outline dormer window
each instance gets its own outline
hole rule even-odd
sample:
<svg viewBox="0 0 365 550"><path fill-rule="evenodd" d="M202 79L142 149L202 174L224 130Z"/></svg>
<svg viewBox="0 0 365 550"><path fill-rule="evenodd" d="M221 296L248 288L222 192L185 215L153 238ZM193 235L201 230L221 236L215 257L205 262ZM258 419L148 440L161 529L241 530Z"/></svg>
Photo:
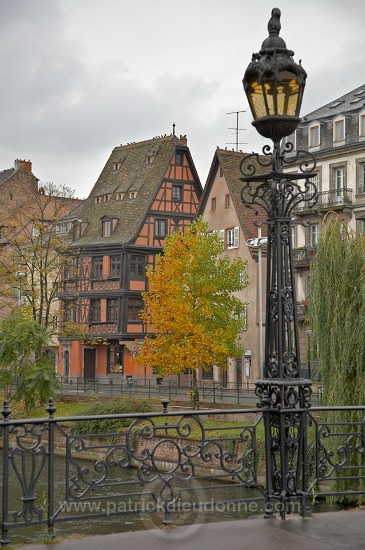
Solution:
<svg viewBox="0 0 365 550"><path fill-rule="evenodd" d="M103 202L109 202L111 198L111 194L104 194L103 197Z"/></svg>
<svg viewBox="0 0 365 550"><path fill-rule="evenodd" d="M106 238L111 236L117 224L118 220L118 218L111 218L107 216L104 216L101 220L101 233L102 237L106 237Z"/></svg>
<svg viewBox="0 0 365 550"><path fill-rule="evenodd" d="M361 112L359 115L359 136L361 137L365 137L365 112Z"/></svg>
<svg viewBox="0 0 365 550"><path fill-rule="evenodd" d="M102 237L110 237L111 235L111 219L106 219L102 221Z"/></svg>
<svg viewBox="0 0 365 550"><path fill-rule="evenodd" d="M102 196L96 196L95 199L95 203L98 204L102 202Z"/></svg>
<svg viewBox="0 0 365 550"><path fill-rule="evenodd" d="M150 153L146 155L146 164L152 164L154 160L155 156L154 154Z"/></svg>
<svg viewBox="0 0 365 550"><path fill-rule="evenodd" d="M122 162L118 161L119 162L114 162L113 165L113 171L117 171L121 168L122 164Z"/></svg>
<svg viewBox="0 0 365 550"><path fill-rule="evenodd" d="M125 193L117 193L116 195L116 199L119 201L123 200L125 196Z"/></svg>
<svg viewBox="0 0 365 550"><path fill-rule="evenodd" d="M81 235L81 225L79 221L75 221L73 225L73 240L77 240Z"/></svg>
<svg viewBox="0 0 365 550"><path fill-rule="evenodd" d="M345 139L345 120L342 116L341 118L337 119L334 120L333 127L333 141L336 142L343 142Z"/></svg>
<svg viewBox="0 0 365 550"><path fill-rule="evenodd" d="M319 147L320 143L320 125L317 123L309 127L309 132L308 139L309 137L309 142L308 144L309 148L318 147Z"/></svg>
<svg viewBox="0 0 365 550"><path fill-rule="evenodd" d="M133 191L129 192L129 199L131 200L135 200L137 198L138 192L139 191Z"/></svg>
<svg viewBox="0 0 365 550"><path fill-rule="evenodd" d="M56 235L59 235L66 234L71 230L71 226L72 226L71 222L61 222L56 225Z"/></svg>

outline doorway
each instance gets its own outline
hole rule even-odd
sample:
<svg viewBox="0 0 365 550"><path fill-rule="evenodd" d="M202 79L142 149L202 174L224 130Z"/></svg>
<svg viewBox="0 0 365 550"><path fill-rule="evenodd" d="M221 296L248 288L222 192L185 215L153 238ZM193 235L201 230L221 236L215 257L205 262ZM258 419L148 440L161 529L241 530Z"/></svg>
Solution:
<svg viewBox="0 0 365 550"><path fill-rule="evenodd" d="M96 365L96 349L94 348L84 348L84 379L95 379Z"/></svg>

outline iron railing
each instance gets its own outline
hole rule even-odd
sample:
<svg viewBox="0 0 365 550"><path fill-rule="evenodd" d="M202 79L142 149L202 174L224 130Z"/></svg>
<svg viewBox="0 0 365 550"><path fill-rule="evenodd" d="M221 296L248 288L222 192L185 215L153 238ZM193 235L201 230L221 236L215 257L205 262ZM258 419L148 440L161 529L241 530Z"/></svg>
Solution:
<svg viewBox="0 0 365 550"><path fill-rule="evenodd" d="M295 210L296 212L301 211L306 211L314 209L325 209L331 207L342 206L348 206L352 205L353 201L352 196L353 192L352 188L343 187L342 188L319 192L318 195L318 201L314 201L312 196L305 197L305 199L301 204L296 205Z"/></svg>
<svg viewBox="0 0 365 550"><path fill-rule="evenodd" d="M203 516L225 506L237 517L243 518L248 513L267 513L270 506L285 516L279 508L282 503L280 498L268 492L266 479L273 462L266 460L263 417L274 412L252 409L216 410L204 411L188 411L168 412L168 399L163 399L163 411L152 413L56 418L53 399L48 402L48 418L19 420L11 419L8 403L4 402L1 421L2 467L2 546L10 543L9 534L22 526L45 526L44 534L54 537L59 523L138 514L154 518L154 523L170 523L180 514L191 515L190 522L196 521L196 514ZM302 415L301 429L305 428L304 446L297 457L303 467L304 494L290 495L285 502L286 511L299 511L304 517L310 512L314 501L320 497L335 497L343 499L359 499L365 495L365 452L363 437L365 426L365 407L314 407L295 411ZM107 419L120 420L120 429L114 433L86 434L80 423ZM277 412L285 421L293 414L291 409L283 409ZM296 444L295 423L285 437ZM225 423L212 420L212 415L224 415Z"/></svg>
<svg viewBox="0 0 365 550"><path fill-rule="evenodd" d="M86 383L82 377L72 376L74 377L60 377L60 394L65 395L103 395L113 397L123 397L153 399L158 399L163 396L170 400L185 401L191 401L191 386L166 379L157 382L157 378L145 380L130 378L129 379L97 378L90 384L90 380ZM257 398L255 394L255 384L248 380L244 383L230 383L225 386L219 381L202 382L198 387L200 398L203 403L210 403L221 402L251 405L256 406ZM303 375L308 375L308 364L301 364ZM315 403L315 394L311 400Z"/></svg>

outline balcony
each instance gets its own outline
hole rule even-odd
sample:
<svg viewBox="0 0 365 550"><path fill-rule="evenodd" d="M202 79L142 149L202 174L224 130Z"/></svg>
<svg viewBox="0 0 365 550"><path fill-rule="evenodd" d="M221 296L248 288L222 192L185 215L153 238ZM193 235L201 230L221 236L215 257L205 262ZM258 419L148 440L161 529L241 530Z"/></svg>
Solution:
<svg viewBox="0 0 365 550"><path fill-rule="evenodd" d="M296 268L301 267L309 267L309 266L311 262L314 258L317 251L315 247L304 247L302 248L293 250L293 255L294 265Z"/></svg>
<svg viewBox="0 0 365 550"><path fill-rule="evenodd" d="M345 207L353 205L352 195L353 191L351 188L342 188L333 190L320 192L318 194L318 200L315 205L312 200L309 199L298 205L295 210L295 213L306 214L312 210L323 210L336 209Z"/></svg>

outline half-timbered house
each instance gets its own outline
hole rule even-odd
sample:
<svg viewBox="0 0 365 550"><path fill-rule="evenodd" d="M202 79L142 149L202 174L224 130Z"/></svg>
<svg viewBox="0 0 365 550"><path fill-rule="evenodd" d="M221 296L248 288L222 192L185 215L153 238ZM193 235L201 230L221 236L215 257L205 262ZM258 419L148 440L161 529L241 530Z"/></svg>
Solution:
<svg viewBox="0 0 365 550"><path fill-rule="evenodd" d="M115 147L90 194L83 204L62 221L62 229L72 241L68 249L59 296L62 303L62 327L60 335L60 373L67 376L74 375L86 378L132 376L139 378L149 377L152 373L147 370L139 372L132 359L137 352L139 344L149 329L142 324L139 313L143 307L142 292L147 289L146 264L154 264L156 255L162 251L166 236L177 230L182 230L195 218L202 189L187 143L186 136L170 135L136 143Z"/></svg>

